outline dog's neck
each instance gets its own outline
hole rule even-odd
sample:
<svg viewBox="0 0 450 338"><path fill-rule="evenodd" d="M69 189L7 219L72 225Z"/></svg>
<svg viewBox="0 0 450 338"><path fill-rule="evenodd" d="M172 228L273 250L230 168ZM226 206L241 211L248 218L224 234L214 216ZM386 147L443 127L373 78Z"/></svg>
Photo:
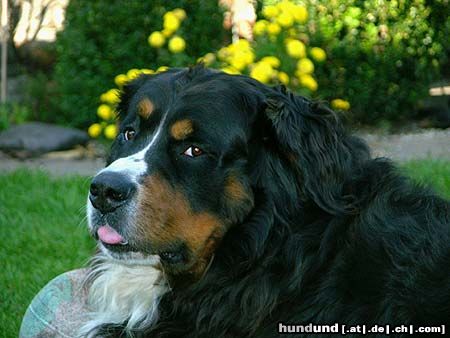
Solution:
<svg viewBox="0 0 450 338"><path fill-rule="evenodd" d="M128 265L101 255L98 255L87 282L89 290L88 302L91 311L89 320L80 332L80 336L87 337L94 336L107 325L118 326L123 326L125 331L129 334L133 331L151 327L158 319L158 305L161 298L169 289L162 270L150 265Z"/></svg>

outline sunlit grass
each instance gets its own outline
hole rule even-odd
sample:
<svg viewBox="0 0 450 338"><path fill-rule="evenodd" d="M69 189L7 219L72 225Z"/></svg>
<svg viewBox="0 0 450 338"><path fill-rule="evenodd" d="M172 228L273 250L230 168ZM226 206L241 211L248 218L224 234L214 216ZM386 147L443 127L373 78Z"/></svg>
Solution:
<svg viewBox="0 0 450 338"><path fill-rule="evenodd" d="M0 288L0 337L16 337L24 311L36 293L41 288L52 278L63 272L84 265L93 251L94 244L87 233L85 221L85 211L86 194L88 187L88 178L76 177L52 179L42 172L31 172L22 170L6 175L0 175Z"/></svg>
<svg viewBox="0 0 450 338"><path fill-rule="evenodd" d="M418 181L424 184L431 184L438 193L447 198L450 198L450 161L440 160L433 160L421 160L411 161L406 163L402 166L407 174L414 178Z"/></svg>

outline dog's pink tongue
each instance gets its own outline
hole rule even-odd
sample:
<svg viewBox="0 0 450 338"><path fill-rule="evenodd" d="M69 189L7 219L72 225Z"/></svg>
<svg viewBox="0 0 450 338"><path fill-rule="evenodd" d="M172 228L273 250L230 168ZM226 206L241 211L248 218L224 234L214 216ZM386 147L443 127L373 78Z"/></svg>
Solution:
<svg viewBox="0 0 450 338"><path fill-rule="evenodd" d="M110 244L119 244L124 241L123 237L119 234L114 229L109 226L105 225L107 226L102 226L98 229L97 233L100 240L105 243Z"/></svg>

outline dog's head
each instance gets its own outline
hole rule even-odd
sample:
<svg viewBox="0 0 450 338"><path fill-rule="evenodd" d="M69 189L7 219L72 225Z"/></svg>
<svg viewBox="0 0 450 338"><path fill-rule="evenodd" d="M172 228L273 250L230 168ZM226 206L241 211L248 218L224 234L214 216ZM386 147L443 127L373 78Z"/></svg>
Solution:
<svg viewBox="0 0 450 338"><path fill-rule="evenodd" d="M354 157L346 145L333 113L287 91L282 87L271 88L244 76L234 76L198 67L190 69L173 70L155 75L145 75L125 87L118 108L121 118L120 132L113 144L107 167L99 172L92 182L88 202L89 229L99 240L101 249L111 257L145 264L162 263L170 274L189 273L195 276L201 275L213 256L217 246L231 227L239 226L253 213L260 195L271 201L278 214L287 214L300 208L301 203L310 200L322 208L331 212L345 208L345 201L341 200L342 176Z"/></svg>

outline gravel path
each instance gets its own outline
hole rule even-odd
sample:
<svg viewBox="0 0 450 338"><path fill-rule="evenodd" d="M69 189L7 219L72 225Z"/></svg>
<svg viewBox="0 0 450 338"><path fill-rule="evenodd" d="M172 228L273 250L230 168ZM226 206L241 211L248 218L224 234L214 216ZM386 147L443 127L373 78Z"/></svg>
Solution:
<svg viewBox="0 0 450 338"><path fill-rule="evenodd" d="M73 174L85 176L92 176L104 166L104 160L99 158L91 159L61 159L53 158L55 159L40 158L23 160L19 160L8 157L1 153L0 154L0 174L6 172L13 171L20 168L27 168L44 170L58 176L69 174Z"/></svg>
<svg viewBox="0 0 450 338"><path fill-rule="evenodd" d="M422 132L409 134L378 135L374 134L359 134L370 144L374 158L375 157L385 156L401 162L416 159L426 159L426 158L450 160L450 129L444 130L426 130ZM76 174L86 176L92 176L104 166L104 160L100 158L80 158L80 156L67 156L67 153L55 154L48 156L32 159L20 160L12 158L0 152L0 174L23 167L45 170L55 175Z"/></svg>
<svg viewBox="0 0 450 338"><path fill-rule="evenodd" d="M450 160L450 129L444 130L427 130L422 132L410 134L377 135L371 134L360 135L368 142L371 148L373 156L378 157L382 156L391 158L397 161L405 161L428 158Z"/></svg>

